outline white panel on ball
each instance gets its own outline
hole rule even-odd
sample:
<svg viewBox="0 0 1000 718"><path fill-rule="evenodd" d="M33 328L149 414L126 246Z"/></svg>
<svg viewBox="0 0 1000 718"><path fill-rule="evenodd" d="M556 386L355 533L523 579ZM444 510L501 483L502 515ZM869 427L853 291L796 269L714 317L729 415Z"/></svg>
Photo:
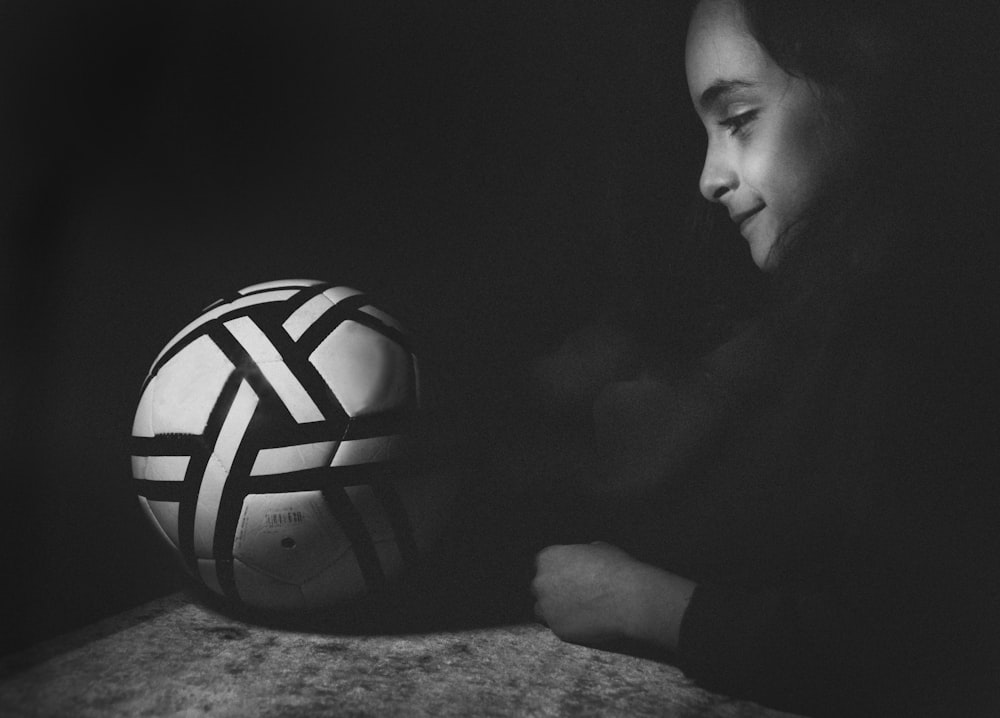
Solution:
<svg viewBox="0 0 1000 718"><path fill-rule="evenodd" d="M238 294L243 295L270 289L283 289L295 287L301 288L320 285L324 283L318 280L308 279L290 279L286 280L271 280L251 285L238 290Z"/></svg>
<svg viewBox="0 0 1000 718"><path fill-rule="evenodd" d="M383 311L371 305L367 305L361 308L361 311L377 319L388 326L400 331L402 331L402 328L395 319Z"/></svg>
<svg viewBox="0 0 1000 718"><path fill-rule="evenodd" d="M223 592L217 576L216 565L215 560L209 559L203 559L199 558L197 562L197 568L199 576L208 587L218 594L222 594Z"/></svg>
<svg viewBox="0 0 1000 718"><path fill-rule="evenodd" d="M330 441L262 449L258 452L250 473L251 476L259 476L285 473L329 466L340 442Z"/></svg>
<svg viewBox="0 0 1000 718"><path fill-rule="evenodd" d="M201 336L184 347L164 364L156 375L152 424L155 434L199 434L203 432L221 389L235 367L209 336Z"/></svg>
<svg viewBox="0 0 1000 718"><path fill-rule="evenodd" d="M150 511L164 531L172 544L179 547L178 518L179 506L177 502L149 500L148 505Z"/></svg>
<svg viewBox="0 0 1000 718"><path fill-rule="evenodd" d="M143 511L157 529L159 534L166 543L176 550L179 546L177 526L177 503L148 500L140 495L139 501Z"/></svg>
<svg viewBox="0 0 1000 718"><path fill-rule="evenodd" d="M335 305L349 297L361 294L358 290L342 286L337 286L324 290L323 295L329 299L331 303Z"/></svg>
<svg viewBox="0 0 1000 718"><path fill-rule="evenodd" d="M341 442L331 465L335 467L372 463L391 460L402 456L403 442L402 436L390 435Z"/></svg>
<svg viewBox="0 0 1000 718"><path fill-rule="evenodd" d="M312 578L331 566L350 548L350 542L326 508L320 491L262 495L250 495L245 498L233 549L233 555L254 569L272 578L290 583L299 584Z"/></svg>
<svg viewBox="0 0 1000 718"><path fill-rule="evenodd" d="M184 480L190 459L188 456L152 456L147 458L144 475L144 479L155 481L164 481L179 482Z"/></svg>
<svg viewBox="0 0 1000 718"><path fill-rule="evenodd" d="M132 432L132 437L142 437L147 438L155 436L153 425L153 398L155 394L155 389L158 382L158 377L154 376L149 380L144 389L140 398L133 421Z"/></svg>
<svg viewBox="0 0 1000 718"><path fill-rule="evenodd" d="M311 326L327 311L334 305L321 293L311 298L296 310L283 322L282 327L293 341L298 341L305 332Z"/></svg>
<svg viewBox="0 0 1000 718"><path fill-rule="evenodd" d="M240 595L245 602L256 607L267 609L289 611L300 610L308 607L299 586L286 583L268 576L243 563L239 559L234 559L233 564L235 584Z"/></svg>
<svg viewBox="0 0 1000 718"><path fill-rule="evenodd" d="M320 343L309 359L333 390L344 409L350 416L362 416L395 409L406 405L412 398L412 373L410 369L410 356L400 345L372 329L353 321L345 321L338 326Z"/></svg>
<svg viewBox="0 0 1000 718"><path fill-rule="evenodd" d="M352 548L340 558L335 564L301 585L302 594L307 607L317 607L330 604L330 596L337 596L340 601L356 599L365 594L367 586Z"/></svg>

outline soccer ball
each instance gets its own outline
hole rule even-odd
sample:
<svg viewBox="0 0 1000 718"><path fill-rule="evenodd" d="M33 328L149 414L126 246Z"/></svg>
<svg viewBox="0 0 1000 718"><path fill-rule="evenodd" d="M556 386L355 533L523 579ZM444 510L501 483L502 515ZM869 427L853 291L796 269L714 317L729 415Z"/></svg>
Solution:
<svg viewBox="0 0 1000 718"><path fill-rule="evenodd" d="M450 488L447 478L419 470L412 458L421 397L419 368L410 340L400 325L359 291L312 280L285 280L253 285L211 305L167 344L153 363L143 385L132 430L132 470L141 508L192 576L217 593L240 604L263 609L295 610L329 607L384 587L433 542L442 524Z"/></svg>

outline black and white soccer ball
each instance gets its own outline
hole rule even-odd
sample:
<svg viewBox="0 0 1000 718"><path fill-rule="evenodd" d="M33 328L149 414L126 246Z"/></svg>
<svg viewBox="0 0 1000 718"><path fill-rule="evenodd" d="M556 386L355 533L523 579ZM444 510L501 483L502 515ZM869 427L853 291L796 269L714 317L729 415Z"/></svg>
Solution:
<svg viewBox="0 0 1000 718"><path fill-rule="evenodd" d="M431 544L442 525L451 485L446 477L429 475L412 462L414 426L420 417L421 389L419 364L404 328L359 291L312 280L285 280L253 285L211 305L167 344L156 358L143 385L132 429L132 473L142 509L191 574L221 596L255 608L290 610L328 607L382 588Z"/></svg>

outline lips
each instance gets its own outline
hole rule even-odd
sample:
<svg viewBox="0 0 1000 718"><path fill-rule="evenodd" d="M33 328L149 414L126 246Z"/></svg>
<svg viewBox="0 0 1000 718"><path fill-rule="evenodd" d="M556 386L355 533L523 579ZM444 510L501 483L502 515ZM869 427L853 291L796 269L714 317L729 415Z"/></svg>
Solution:
<svg viewBox="0 0 1000 718"><path fill-rule="evenodd" d="M748 221L763 209L764 205L762 205L740 213L731 214L732 221L737 225L742 233Z"/></svg>

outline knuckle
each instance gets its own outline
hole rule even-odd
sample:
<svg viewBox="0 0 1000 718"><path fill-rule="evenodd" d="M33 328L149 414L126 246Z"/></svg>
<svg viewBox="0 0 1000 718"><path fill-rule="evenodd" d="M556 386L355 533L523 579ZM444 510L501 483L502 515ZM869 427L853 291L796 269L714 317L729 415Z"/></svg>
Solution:
<svg viewBox="0 0 1000 718"><path fill-rule="evenodd" d="M553 553L559 548L556 546L549 546L540 550L535 557L535 564L536 570L542 568L544 564L550 560Z"/></svg>

